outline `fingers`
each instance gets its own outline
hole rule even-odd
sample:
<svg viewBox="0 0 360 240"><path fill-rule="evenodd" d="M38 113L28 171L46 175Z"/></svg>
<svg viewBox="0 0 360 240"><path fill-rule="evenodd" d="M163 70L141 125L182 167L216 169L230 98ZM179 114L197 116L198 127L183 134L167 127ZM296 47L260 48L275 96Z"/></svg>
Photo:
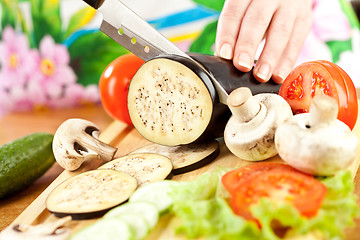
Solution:
<svg viewBox="0 0 360 240"><path fill-rule="evenodd" d="M302 17L295 20L294 28L291 34L290 39L279 60L277 64L275 70L274 68L272 79L278 83L282 83L293 68L296 62L297 58L299 54L309 31L310 31L312 23L312 15L310 11L309 14L307 14Z"/></svg>
<svg viewBox="0 0 360 240"><path fill-rule="evenodd" d="M261 82L264 82L269 80L283 53L288 43L293 30L294 25L296 16L294 11L291 11L291 9L283 8L275 12L267 32L266 40L264 48L254 69L254 75L257 80ZM277 79L276 77L277 82L282 82L282 76L279 75Z"/></svg>
<svg viewBox="0 0 360 240"><path fill-rule="evenodd" d="M255 55L264 36L266 35L265 45L254 69L254 75L257 80L261 82L268 81L272 76L275 82L281 83L291 70L295 63L300 50L311 27L312 0L226 0L221 14L219 18L218 29L215 46L216 54L221 57L228 59L232 59L235 67L242 71L250 71L254 64Z"/></svg>
<svg viewBox="0 0 360 240"><path fill-rule="evenodd" d="M251 0L226 0L224 4L223 9L219 17L218 24L217 34L215 44L216 54L221 57L230 60L233 58L234 51L234 47L237 39L241 23L243 16L246 11Z"/></svg>
<svg viewBox="0 0 360 240"><path fill-rule="evenodd" d="M239 33L235 47L233 62L235 67L242 71L246 70L249 71L253 66L255 55L259 45L264 37L266 31L272 18L277 6L276 1L272 1L270 5L268 0L259 0L251 2L242 20Z"/></svg>

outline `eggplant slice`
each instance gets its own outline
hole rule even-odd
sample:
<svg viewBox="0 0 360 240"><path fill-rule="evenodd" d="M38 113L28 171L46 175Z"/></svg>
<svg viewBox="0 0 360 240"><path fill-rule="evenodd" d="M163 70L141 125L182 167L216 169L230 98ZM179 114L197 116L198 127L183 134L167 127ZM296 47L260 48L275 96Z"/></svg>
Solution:
<svg viewBox="0 0 360 240"><path fill-rule="evenodd" d="M65 181L56 187L49 195L46 200L46 206L48 210L58 217L61 217L69 215L74 219L84 219L100 217L110 209L128 200L130 196L136 189L138 185L137 180L126 173L118 171L106 169L94 170L79 174Z"/></svg>
<svg viewBox="0 0 360 240"><path fill-rule="evenodd" d="M212 135L222 135L225 126L220 126L218 118L225 119L224 125L230 114L222 114L229 111L225 105L219 103L217 94L208 76L203 71L200 78L201 73L196 72L201 70L197 65L192 67L188 64L194 64L183 59L176 60L164 58L155 58L147 62L141 66L132 79L130 83L128 97L128 107L130 116L134 126L142 136L152 142L163 145L172 146L187 144L203 139L201 137L206 131ZM217 104L222 105L221 110L218 114L214 114L214 108ZM207 130L211 122L218 122L218 127ZM222 131L214 131L220 127ZM214 139L218 136L210 136Z"/></svg>
<svg viewBox="0 0 360 240"><path fill-rule="evenodd" d="M136 150L132 153L154 153L163 155L169 158L172 162L174 167L173 171L174 175L182 174L191 171L195 170L204 166L208 164L214 160L218 156L220 152L220 148L218 140L214 140L206 143L194 143L186 145L174 146L165 146L157 144L153 144L147 145Z"/></svg>
<svg viewBox="0 0 360 240"><path fill-rule="evenodd" d="M169 158L165 156L153 153L138 153L134 154L130 154L113 160L99 167L99 169L111 169L128 173L131 176L138 180L137 181L139 186L149 183L159 181L166 179L171 179L172 173L173 165Z"/></svg>

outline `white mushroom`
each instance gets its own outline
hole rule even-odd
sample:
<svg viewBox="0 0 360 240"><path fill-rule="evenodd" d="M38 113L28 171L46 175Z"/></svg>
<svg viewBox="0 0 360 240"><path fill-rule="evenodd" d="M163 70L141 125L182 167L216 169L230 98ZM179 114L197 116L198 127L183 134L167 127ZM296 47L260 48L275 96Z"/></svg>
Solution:
<svg viewBox="0 0 360 240"><path fill-rule="evenodd" d="M287 119L293 115L289 105L281 96L274 94L266 93L253 96L249 88L239 88L232 91L227 100L227 103L233 115L229 120L225 129L224 136L225 144L233 154L245 160L254 161L260 161L271 157L277 154L274 143L274 137L277 127Z"/></svg>
<svg viewBox="0 0 360 240"><path fill-rule="evenodd" d="M118 149L103 142L98 139L100 131L96 125L89 121L81 119L68 119L60 125L55 134L52 147L56 161L65 169L71 171L78 169L84 161L96 159L100 159L104 161L108 161L112 160L117 150Z"/></svg>
<svg viewBox="0 0 360 240"><path fill-rule="evenodd" d="M358 146L358 140L356 136L347 125L337 119L338 110L338 106L335 100L327 96L318 96L313 99L309 112L296 115L278 128L276 132L275 139L276 146L279 156L290 165L302 171L313 175L326 176L332 175L341 169L345 169L355 160Z"/></svg>
<svg viewBox="0 0 360 240"><path fill-rule="evenodd" d="M32 226L33 225L12 224L3 230L0 234L0 240L25 240L23 239L30 240L64 240L69 237L71 232L69 228L64 228L64 225L71 220L70 216L61 218L53 222L36 225Z"/></svg>

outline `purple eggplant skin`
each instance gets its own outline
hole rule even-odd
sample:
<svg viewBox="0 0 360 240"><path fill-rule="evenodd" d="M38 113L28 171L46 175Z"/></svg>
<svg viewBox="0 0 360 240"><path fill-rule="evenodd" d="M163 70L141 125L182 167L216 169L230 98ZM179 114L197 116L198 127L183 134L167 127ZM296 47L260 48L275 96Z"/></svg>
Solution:
<svg viewBox="0 0 360 240"><path fill-rule="evenodd" d="M174 169L172 171L174 175L178 175L193 171L198 169L202 167L207 165L212 162L217 158L220 153L220 146L219 141L216 150L209 155L199 161L194 163L190 165L185 166L180 168Z"/></svg>
<svg viewBox="0 0 360 240"><path fill-rule="evenodd" d="M77 213L67 213L50 211L53 215L59 218L62 218L67 216L71 216L72 218L72 220L86 220L90 219L99 218L112 209L125 203L129 201L127 199L127 201L106 209L102 209L98 211L89 212Z"/></svg>
<svg viewBox="0 0 360 240"><path fill-rule="evenodd" d="M234 90L240 87L248 87L251 91L253 95L260 93L278 93L281 85L276 83L271 79L265 83L261 83L256 80L253 74L253 69L248 72L242 72L235 68L232 61L228 60L212 55L208 55L196 53L188 53L189 57L190 56L204 67L220 84L229 95L233 90Z"/></svg>

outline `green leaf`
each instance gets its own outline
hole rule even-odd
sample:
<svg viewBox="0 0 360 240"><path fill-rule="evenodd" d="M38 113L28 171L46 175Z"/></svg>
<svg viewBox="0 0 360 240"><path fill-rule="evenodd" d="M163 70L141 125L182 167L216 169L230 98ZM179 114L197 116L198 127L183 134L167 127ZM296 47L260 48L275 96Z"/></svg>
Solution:
<svg viewBox="0 0 360 240"><path fill-rule="evenodd" d="M359 20L354 10L354 9L349 1L345 0L339 0L340 4L343 11L347 17L352 28L357 27L355 28L360 28L360 25Z"/></svg>
<svg viewBox="0 0 360 240"><path fill-rule="evenodd" d="M214 10L221 11L223 7L225 0L192 0L196 3L202 5L206 7Z"/></svg>
<svg viewBox="0 0 360 240"><path fill-rule="evenodd" d="M342 52L347 51L351 51L352 49L352 42L350 38L349 40L343 41L332 41L326 42L332 54L332 61L335 63L339 61L340 55Z"/></svg>
<svg viewBox="0 0 360 240"><path fill-rule="evenodd" d="M0 0L0 4L2 8L1 16L1 27L2 31L6 26L9 26L15 29L20 28L24 34L26 34L29 40L30 46L34 46L33 45L31 34L29 31L28 23L25 20L22 12L19 6L19 0L18 1L14 0Z"/></svg>
<svg viewBox="0 0 360 240"><path fill-rule="evenodd" d="M101 32L97 31L95 32L91 32L83 35L77 39L69 46L69 50L71 58L71 65L77 75L78 79L78 83L86 86L92 84L98 84L99 77L108 64L115 59L121 55L128 53L128 51L110 38Z"/></svg>
<svg viewBox="0 0 360 240"><path fill-rule="evenodd" d="M17 1L13 0L0 0L1 10L1 27L3 30L6 26L10 26L15 29L16 28L17 18L17 10L18 8Z"/></svg>
<svg viewBox="0 0 360 240"><path fill-rule="evenodd" d="M51 35L57 43L61 43L63 39L62 32L61 20L60 11L59 0L30 0L31 4L31 10L33 26L34 34L34 38L36 46L39 46L40 42L45 35Z"/></svg>
<svg viewBox="0 0 360 240"><path fill-rule="evenodd" d="M65 37L67 37L76 31L83 27L90 22L93 18L96 12L92 7L87 7L81 9L72 16L69 22L69 24L67 30L65 34Z"/></svg>
<svg viewBox="0 0 360 240"><path fill-rule="evenodd" d="M189 49L190 52L195 52L207 54L214 54L214 50L213 48L215 41L217 28L217 24L218 20L213 22L209 23L204 29L197 39L194 40Z"/></svg>

